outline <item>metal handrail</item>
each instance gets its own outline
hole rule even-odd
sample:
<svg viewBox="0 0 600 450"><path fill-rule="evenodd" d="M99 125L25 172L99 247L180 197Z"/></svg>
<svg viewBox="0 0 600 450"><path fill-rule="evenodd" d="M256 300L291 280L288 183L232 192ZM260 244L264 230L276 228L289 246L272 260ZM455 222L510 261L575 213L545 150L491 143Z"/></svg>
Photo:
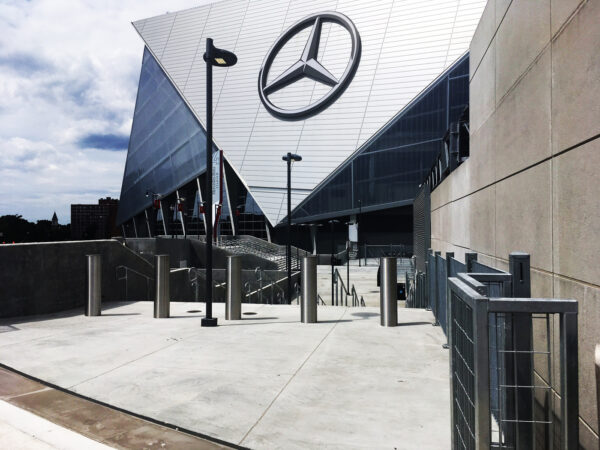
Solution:
<svg viewBox="0 0 600 450"><path fill-rule="evenodd" d="M359 306L364 307L365 305L364 298L360 295L360 299L353 284L350 291L343 281L343 278L337 269L335 269L334 274L334 282L336 286L335 293L335 305L348 306L348 296L352 297L352 306L354 307ZM342 295L344 296L342 299Z"/></svg>
<svg viewBox="0 0 600 450"><path fill-rule="evenodd" d="M149 282L154 281L153 277L148 276L125 265L120 265L115 268L116 281L125 280L125 299L129 298L128 297L128 273L129 271L136 275L140 276L146 279L146 284L147 294L146 296L149 300L149 288L150 290ZM125 274L123 277L119 277L119 270L124 268Z"/></svg>
<svg viewBox="0 0 600 450"><path fill-rule="evenodd" d="M195 301L198 301L199 294L199 290L200 282L205 280L200 280L199 274L201 273L201 270L205 273L206 269L200 269L195 267L187 268L188 272L188 277L190 284L194 286L195 296ZM226 289L226 282L217 283L213 279L213 293L215 289ZM193 272L194 276L191 276Z"/></svg>
<svg viewBox="0 0 600 450"><path fill-rule="evenodd" d="M319 300L322 305L326 305L325 301L324 301L320 295L321 294L317 294L317 303L319 303Z"/></svg>
<svg viewBox="0 0 600 450"><path fill-rule="evenodd" d="M248 302L250 302L250 298L255 295L259 295L259 303L263 303L263 291L271 289L270 304L273 304L274 295L273 291L276 289L278 290L277 294L277 298L281 299L285 297L285 290L278 284L287 279L287 276L273 281L263 286L262 283L262 275L261 278L257 279L257 282L260 282L260 287L253 291L249 291L251 286L250 282L246 282L245 286L248 291L246 294L246 298ZM292 273L292 277L293 276L299 273L298 271Z"/></svg>

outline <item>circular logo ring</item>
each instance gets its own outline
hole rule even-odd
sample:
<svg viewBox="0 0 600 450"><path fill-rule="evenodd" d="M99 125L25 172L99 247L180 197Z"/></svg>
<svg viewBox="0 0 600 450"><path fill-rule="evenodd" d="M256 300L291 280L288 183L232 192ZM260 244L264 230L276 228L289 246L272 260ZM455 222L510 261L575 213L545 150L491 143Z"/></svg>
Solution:
<svg viewBox="0 0 600 450"><path fill-rule="evenodd" d="M351 82L359 65L361 53L361 43L360 36L353 22L343 14L336 12L323 12L308 16L294 24L276 41L267 54L259 72L258 83L259 96L266 109L274 116L283 120L302 120L315 115L324 110L339 98ZM335 23L345 28L351 36L352 44L350 59L343 74L338 81L317 59L323 22ZM304 78L308 78L333 87L330 91L315 103L296 109L283 109L273 104L269 99L269 95ZM280 51L294 36L312 25L312 30L300 59L268 84L268 76L273 62Z"/></svg>

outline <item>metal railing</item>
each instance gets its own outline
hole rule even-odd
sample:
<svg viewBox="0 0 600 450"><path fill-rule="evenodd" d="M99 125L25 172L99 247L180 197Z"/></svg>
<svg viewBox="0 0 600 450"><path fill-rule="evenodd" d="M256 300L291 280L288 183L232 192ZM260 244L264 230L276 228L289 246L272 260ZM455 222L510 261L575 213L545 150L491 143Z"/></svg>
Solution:
<svg viewBox="0 0 600 450"><path fill-rule="evenodd" d="M286 246L278 245L250 235L236 235L234 236L221 236L217 242L217 246L225 249L235 254L252 254L271 261L275 262L280 270L286 269ZM303 257L309 255L310 253L292 246L291 250L292 270L300 270L300 262Z"/></svg>
<svg viewBox="0 0 600 450"><path fill-rule="evenodd" d="M335 269L333 281L334 285L334 299L332 299L332 304L336 306L348 306L348 297L352 298L351 299L351 306L356 307L365 306L364 298L361 296L359 297L353 284L350 290L344 282L342 275L339 273L338 269Z"/></svg>
<svg viewBox="0 0 600 450"><path fill-rule="evenodd" d="M492 448L533 449L553 448L578 449L578 405L577 304L575 300L493 297L489 296L489 287L468 274L449 278L449 342L451 358L452 449L485 449ZM523 316L532 321L541 320L549 332L545 337L526 342L518 338L518 329L515 325ZM559 324L559 342L557 350L550 328L557 317ZM559 374L559 384L552 378L554 372ZM557 398L558 385L562 397ZM527 360L529 364L521 365L522 360Z"/></svg>
<svg viewBox="0 0 600 450"><path fill-rule="evenodd" d="M146 300L151 300L151 284L155 279L127 266L123 265L120 265L115 268L116 281L125 281L125 300L129 300L129 286L130 274L144 279L146 283ZM122 276L119 276L121 271Z"/></svg>
<svg viewBox="0 0 600 450"><path fill-rule="evenodd" d="M425 296L435 319L447 336L451 362L452 449L474 449L493 448L514 449L577 448L578 418L577 375L577 301L569 300L531 298L529 255L516 252L509 255L509 272L488 266L478 261L476 253L466 253L464 262L456 260L453 253L428 252L425 275L416 274L409 282L409 304L416 304L418 296L421 307Z"/></svg>

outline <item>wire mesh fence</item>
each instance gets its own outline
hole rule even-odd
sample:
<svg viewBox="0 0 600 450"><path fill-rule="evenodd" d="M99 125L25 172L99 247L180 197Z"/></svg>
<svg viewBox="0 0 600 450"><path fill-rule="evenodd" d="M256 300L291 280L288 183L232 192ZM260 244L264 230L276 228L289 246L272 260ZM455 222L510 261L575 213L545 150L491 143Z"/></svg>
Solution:
<svg viewBox="0 0 600 450"><path fill-rule="evenodd" d="M491 297L491 289L501 295L510 289L512 280L501 273L472 273L449 278L451 375L453 444L456 449L474 449L491 448L518 449L577 448L578 438L577 349L577 302L573 300ZM523 339L523 328L532 330L531 339Z"/></svg>
<svg viewBox="0 0 600 450"><path fill-rule="evenodd" d="M425 273L416 272L408 284L410 288L407 306L429 306L435 318L447 335L451 361L452 449L531 449L578 448L577 302L573 300L531 298L529 255L516 252L509 255L509 271L505 272L477 261L477 254L467 253L464 262L458 261L453 254L429 251Z"/></svg>

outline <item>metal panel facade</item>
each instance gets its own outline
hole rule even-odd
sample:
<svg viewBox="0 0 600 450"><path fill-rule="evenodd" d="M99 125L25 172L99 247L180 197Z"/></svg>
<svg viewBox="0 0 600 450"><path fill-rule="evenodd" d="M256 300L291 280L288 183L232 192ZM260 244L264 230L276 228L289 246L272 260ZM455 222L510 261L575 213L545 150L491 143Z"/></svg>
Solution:
<svg viewBox="0 0 600 450"><path fill-rule="evenodd" d="M293 169L293 207L299 204L312 190L467 50L486 0L418 0L365 2L361 0L225 0L191 9L134 22L136 29L199 120L205 122L205 68L202 58L206 37L213 37L216 46L235 51L240 63L229 69L215 69L214 74L214 139L274 226L285 217L285 170L280 156L288 151L300 153L304 160ZM257 89L259 69L270 48L283 31L306 15L332 10L346 14L355 24L362 39L362 57L354 79L341 97L321 114L301 121L283 122L271 116L261 104ZM350 49L349 36L340 26L325 24L320 43L319 60L335 77L343 73ZM327 87L305 79L274 94L270 99L284 107L305 106L326 93ZM273 79L300 57L310 29L300 33L287 44L274 62L269 78Z"/></svg>

